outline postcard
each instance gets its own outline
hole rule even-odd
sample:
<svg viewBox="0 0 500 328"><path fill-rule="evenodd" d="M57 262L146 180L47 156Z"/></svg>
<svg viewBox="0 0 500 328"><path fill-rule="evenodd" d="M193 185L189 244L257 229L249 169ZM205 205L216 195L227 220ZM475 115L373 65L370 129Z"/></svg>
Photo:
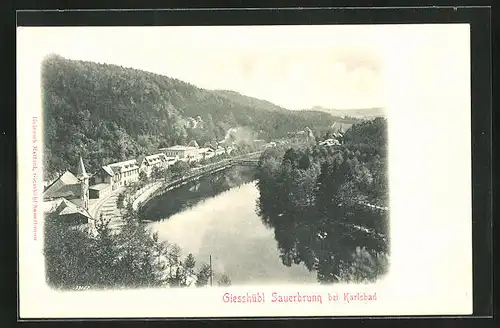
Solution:
<svg viewBox="0 0 500 328"><path fill-rule="evenodd" d="M334 316L460 315L472 314L472 269L470 33L469 24L367 25L49 27L19 27L17 31L17 75L19 298L20 318L182 318Z"/></svg>

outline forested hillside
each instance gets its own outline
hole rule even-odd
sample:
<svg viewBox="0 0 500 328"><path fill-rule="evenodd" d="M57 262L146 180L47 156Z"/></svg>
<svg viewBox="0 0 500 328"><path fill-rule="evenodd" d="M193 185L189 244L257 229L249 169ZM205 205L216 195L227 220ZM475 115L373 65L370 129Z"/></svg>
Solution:
<svg viewBox="0 0 500 328"><path fill-rule="evenodd" d="M317 132L324 131L338 119L326 113L311 111L288 111L265 101L243 96L231 91L209 91L169 77L115 65L69 60L57 55L51 55L44 60L42 69L43 103L45 134L44 165L46 178L50 179L62 171L73 168L79 156L83 157L86 166L92 171L104 164L125 159L152 152L159 147L188 143L193 138L201 145L207 141L222 140L231 127L245 127L253 131L262 139L267 139L285 136L287 132L301 130L308 126Z"/></svg>
<svg viewBox="0 0 500 328"><path fill-rule="evenodd" d="M262 154L259 164L257 177L260 195L258 206L263 222L274 229L283 263L289 266L293 263L303 263L311 270L317 271L319 281L324 282L353 281L374 281L387 270L388 238L388 214L383 208L388 207L387 142L387 121L381 118L353 125L343 137L342 146L328 147L317 145L300 149L269 149Z"/></svg>

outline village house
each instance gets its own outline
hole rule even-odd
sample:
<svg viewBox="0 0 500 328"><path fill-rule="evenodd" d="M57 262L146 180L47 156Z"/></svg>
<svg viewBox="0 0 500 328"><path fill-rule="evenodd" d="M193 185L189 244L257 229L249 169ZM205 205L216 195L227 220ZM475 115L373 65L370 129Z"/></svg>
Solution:
<svg viewBox="0 0 500 328"><path fill-rule="evenodd" d="M115 190L116 186L113 184L115 180L114 179L114 174L112 170L107 166L103 166L96 172L94 174L91 179L91 182L95 185L99 185L104 184L111 188L111 190Z"/></svg>
<svg viewBox="0 0 500 328"><path fill-rule="evenodd" d="M167 161L167 167L169 167L173 165L178 161L179 161L179 159L176 155L176 157L167 157L169 156L166 157Z"/></svg>
<svg viewBox="0 0 500 328"><path fill-rule="evenodd" d="M146 173L147 176L150 177L154 167L161 168L159 169L164 169L168 168L169 164L169 158L163 153L157 153L157 154L146 156L138 160L139 170Z"/></svg>
<svg viewBox="0 0 500 328"><path fill-rule="evenodd" d="M199 156L199 148L190 146L186 146L176 145L175 146L164 148L159 149L159 151L165 154L166 156L171 157L177 157L182 161L192 161Z"/></svg>
<svg viewBox="0 0 500 328"><path fill-rule="evenodd" d="M343 123L335 122L330 126L330 130L333 132L341 133L342 134L348 129L349 129L352 124Z"/></svg>
<svg viewBox="0 0 500 328"><path fill-rule="evenodd" d="M187 146L190 147L199 148L199 147L198 143L194 140L191 140L188 144Z"/></svg>
<svg viewBox="0 0 500 328"><path fill-rule="evenodd" d="M101 186L100 188L105 190L109 192L123 186L126 186L138 181L139 177L139 167L135 158L131 160L111 164L101 167L94 175L92 181L95 185L106 184L110 185L107 187Z"/></svg>
<svg viewBox="0 0 500 328"><path fill-rule="evenodd" d="M206 148L208 148L207 152L209 157L217 156L224 154L226 151L224 147L220 144L216 142L212 143L207 142L204 146Z"/></svg>
<svg viewBox="0 0 500 328"><path fill-rule="evenodd" d="M60 198L65 197L69 199L78 198L80 197L81 187L79 182L77 178L74 174L69 171L65 171L59 178L55 180L51 184L47 186L43 194L44 201L49 201Z"/></svg>
<svg viewBox="0 0 500 328"><path fill-rule="evenodd" d="M336 139L330 138L332 139L327 139L319 143L319 145L330 147L332 146L336 146L340 145L340 142Z"/></svg>
<svg viewBox="0 0 500 328"><path fill-rule="evenodd" d="M215 155L216 156L218 156L224 154L226 152L225 148L221 146L217 146L215 150L214 149Z"/></svg>
<svg viewBox="0 0 500 328"><path fill-rule="evenodd" d="M199 152L200 154L201 159L207 159L211 158L215 156L215 152L213 148L211 147L203 147L205 148L200 148Z"/></svg>
<svg viewBox="0 0 500 328"><path fill-rule="evenodd" d="M111 184L105 183L98 183L100 184L95 184L89 187L89 195L90 199L101 198L106 195L113 191Z"/></svg>
<svg viewBox="0 0 500 328"><path fill-rule="evenodd" d="M90 177L87 173L84 166L82 158L80 158L76 176L68 171L64 173L50 185L46 189L43 194L44 204L44 211L48 214L55 215L61 223L67 224L71 226L87 226L94 223L89 211L89 181Z"/></svg>
<svg viewBox="0 0 500 328"><path fill-rule="evenodd" d="M300 131L294 132L288 132L287 135L288 139L293 142L301 143L308 142L314 140L314 136L312 130L307 127L305 129Z"/></svg>

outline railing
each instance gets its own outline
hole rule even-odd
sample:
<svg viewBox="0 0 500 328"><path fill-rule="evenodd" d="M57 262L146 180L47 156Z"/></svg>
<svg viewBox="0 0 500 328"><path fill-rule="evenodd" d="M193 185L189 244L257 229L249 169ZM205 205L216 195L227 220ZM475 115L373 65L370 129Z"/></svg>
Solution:
<svg viewBox="0 0 500 328"><path fill-rule="evenodd" d="M262 153L262 151L258 151L252 153L240 155L232 158L226 159L215 163L204 165L206 166L191 169L188 173L183 176L167 182L162 186L158 188L138 204L134 204L137 208L147 203L148 201L161 194L191 182L195 181L200 178L204 176L218 172L226 169L237 164L245 161L245 159L257 157ZM252 161L252 163L256 163L257 161Z"/></svg>

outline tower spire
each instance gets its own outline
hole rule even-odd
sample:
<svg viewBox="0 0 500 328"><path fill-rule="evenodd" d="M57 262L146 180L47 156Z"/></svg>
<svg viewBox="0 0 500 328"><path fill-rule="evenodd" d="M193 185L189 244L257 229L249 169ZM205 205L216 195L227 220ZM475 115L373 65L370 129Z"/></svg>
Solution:
<svg viewBox="0 0 500 328"><path fill-rule="evenodd" d="M82 157L80 156L77 175L77 179L79 179L80 183L80 189L81 193L80 198L82 202L82 205L85 210L89 210L89 180L90 176L87 173L84 166Z"/></svg>
<svg viewBox="0 0 500 328"><path fill-rule="evenodd" d="M85 178L89 178L89 176L86 172L83 161L82 157L80 156L78 168L77 177L79 179Z"/></svg>

